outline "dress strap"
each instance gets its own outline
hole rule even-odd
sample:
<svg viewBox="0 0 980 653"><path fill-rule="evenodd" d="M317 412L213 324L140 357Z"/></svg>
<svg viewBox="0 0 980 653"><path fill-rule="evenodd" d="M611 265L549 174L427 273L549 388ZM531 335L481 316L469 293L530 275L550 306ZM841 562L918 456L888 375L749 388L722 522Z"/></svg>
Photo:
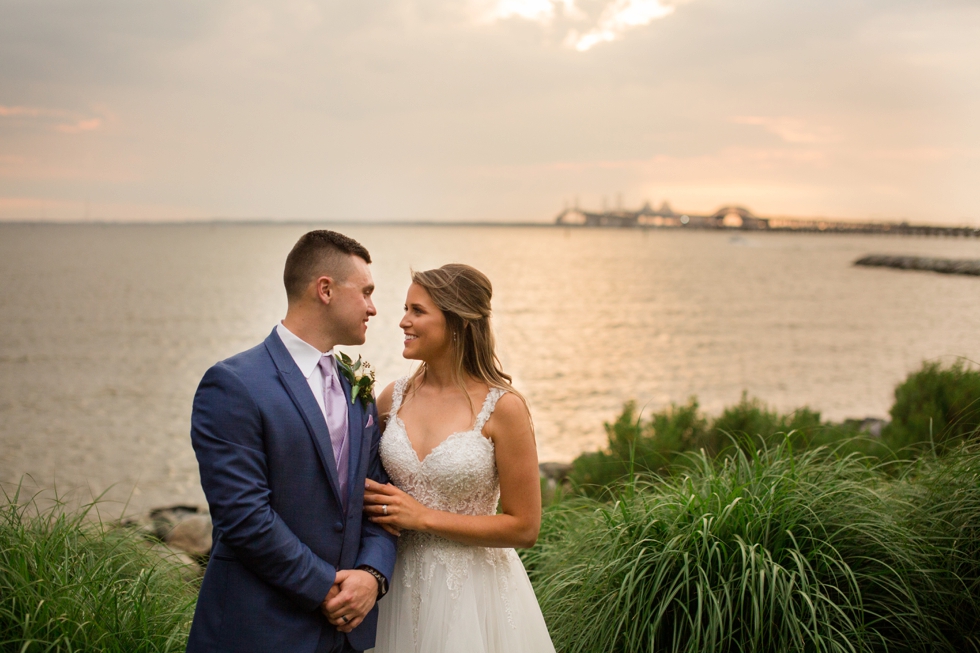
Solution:
<svg viewBox="0 0 980 653"><path fill-rule="evenodd" d="M409 377L403 377L395 381L392 398L392 403L389 415L396 415L403 400L404 391Z"/></svg>
<svg viewBox="0 0 980 653"><path fill-rule="evenodd" d="M481 410L476 419L474 426L474 430L478 432L482 432L482 430L495 408L497 402L506 392L503 388L491 387L487 395Z"/></svg>

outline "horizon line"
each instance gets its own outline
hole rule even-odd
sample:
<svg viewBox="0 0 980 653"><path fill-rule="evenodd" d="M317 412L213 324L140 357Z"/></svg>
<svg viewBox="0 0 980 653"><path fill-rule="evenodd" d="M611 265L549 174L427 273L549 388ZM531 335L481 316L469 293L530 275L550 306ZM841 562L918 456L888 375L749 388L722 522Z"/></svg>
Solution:
<svg viewBox="0 0 980 653"><path fill-rule="evenodd" d="M428 219L413 218L409 219L388 218L384 219L331 218L281 218L265 216L245 217L212 216L200 218L174 218L152 219L126 218L12 219L0 219L0 225L36 226L43 225L143 226L162 225L280 225L326 224L353 226L468 226L491 227L578 227L582 225L558 224L553 221L504 220ZM810 221L823 221L847 224L904 225L919 227L960 228L980 228L980 221L971 223L963 222L956 224L947 223L913 222L906 219L876 219L866 220L822 217L766 216L765 219L805 222Z"/></svg>

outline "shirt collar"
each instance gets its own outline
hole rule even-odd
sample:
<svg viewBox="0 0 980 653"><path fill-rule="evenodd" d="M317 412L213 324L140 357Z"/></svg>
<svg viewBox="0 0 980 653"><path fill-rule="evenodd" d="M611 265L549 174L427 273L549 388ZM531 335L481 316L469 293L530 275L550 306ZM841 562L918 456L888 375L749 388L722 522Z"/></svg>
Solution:
<svg viewBox="0 0 980 653"><path fill-rule="evenodd" d="M323 353L313 346L294 334L280 322L276 328L278 335L303 375L309 379L318 366L320 359L326 354L333 362L333 350Z"/></svg>

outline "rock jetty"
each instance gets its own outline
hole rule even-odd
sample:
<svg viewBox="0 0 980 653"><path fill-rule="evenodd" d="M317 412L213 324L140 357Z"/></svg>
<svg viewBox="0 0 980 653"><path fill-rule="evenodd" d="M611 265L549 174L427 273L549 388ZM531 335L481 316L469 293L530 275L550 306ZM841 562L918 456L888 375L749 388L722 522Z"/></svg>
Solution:
<svg viewBox="0 0 980 653"><path fill-rule="evenodd" d="M878 255L867 255L855 261L854 265L863 266L887 267L908 270L917 270L930 271L948 274L954 274L980 276L980 259L949 259L913 256Z"/></svg>

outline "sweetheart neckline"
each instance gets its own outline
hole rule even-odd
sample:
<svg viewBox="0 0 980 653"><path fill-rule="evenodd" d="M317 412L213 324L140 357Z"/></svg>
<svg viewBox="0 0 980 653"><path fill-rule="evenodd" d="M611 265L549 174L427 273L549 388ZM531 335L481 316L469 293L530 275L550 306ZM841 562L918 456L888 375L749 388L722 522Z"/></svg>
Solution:
<svg viewBox="0 0 980 653"><path fill-rule="evenodd" d="M493 410L491 402L495 405L497 400L493 399L494 391L493 386L489 389L481 405L481 410L476 416L470 430L452 432L430 450L426 456L420 458L409 436L407 427L399 414L402 404L402 394L407 377L399 380L402 388L396 388L397 400L391 419L397 420L401 427L404 437L420 466L424 465L425 461L440 447L455 436L475 432L485 441L489 442L492 449L493 443L491 439L483 435L482 430L488 420ZM488 415L481 422L484 412Z"/></svg>
<svg viewBox="0 0 980 653"><path fill-rule="evenodd" d="M405 424L397 413L393 414L393 419L397 421L401 427L401 431L407 444L413 453L417 463L421 466L441 447L456 436L471 434L477 435L482 440L489 444L493 449L493 441L489 438L483 435L481 431L477 431L475 427L464 431L457 431L450 434L429 451L424 457L420 458L408 434Z"/></svg>

